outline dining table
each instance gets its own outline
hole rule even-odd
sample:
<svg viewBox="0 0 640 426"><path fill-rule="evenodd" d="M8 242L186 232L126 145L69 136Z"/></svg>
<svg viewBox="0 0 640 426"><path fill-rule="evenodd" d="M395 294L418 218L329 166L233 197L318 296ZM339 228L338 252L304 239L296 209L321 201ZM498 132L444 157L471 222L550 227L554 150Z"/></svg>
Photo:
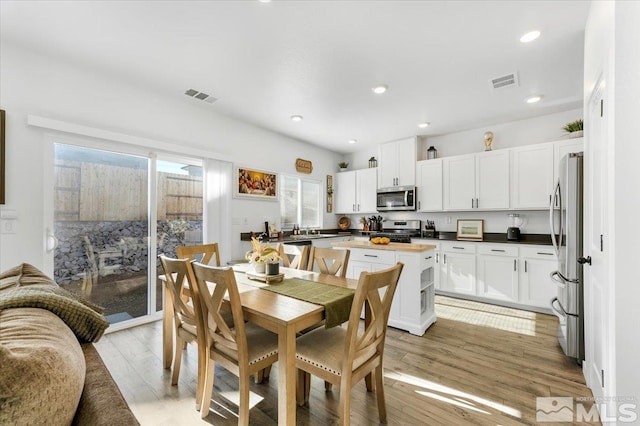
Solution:
<svg viewBox="0 0 640 426"><path fill-rule="evenodd" d="M252 272L249 264L240 263L233 266L245 320L252 322L278 335L278 425L296 425L296 337L297 333L323 321L325 317L325 306L309 302L263 289L270 284L249 278L248 272ZM280 273L284 274L284 280L297 279L352 289L357 288L358 280L346 278L309 271L280 267ZM163 363L165 369L171 368L173 354L173 308L163 281L164 310L163 317ZM371 379L368 377L367 384L369 389ZM159 280L164 281L164 276L159 276ZM369 310L365 309L368 315Z"/></svg>

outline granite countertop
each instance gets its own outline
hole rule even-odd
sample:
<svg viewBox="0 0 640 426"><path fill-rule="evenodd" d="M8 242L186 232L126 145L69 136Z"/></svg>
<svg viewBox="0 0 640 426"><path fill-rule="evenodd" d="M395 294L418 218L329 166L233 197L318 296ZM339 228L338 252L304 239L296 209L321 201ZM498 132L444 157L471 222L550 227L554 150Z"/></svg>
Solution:
<svg viewBox="0 0 640 426"><path fill-rule="evenodd" d="M320 230L319 233L306 234L296 235L298 236L291 235L291 231L284 232L283 238L270 238L268 242L281 242L283 243L299 241L309 241L318 239L322 239L340 237L346 237L354 235L352 231L326 230ZM251 241L252 233L242 233L241 232L240 241ZM259 233L253 233L257 237Z"/></svg>
<svg viewBox="0 0 640 426"><path fill-rule="evenodd" d="M385 245L379 244L374 244L369 241L345 241L341 242L337 242L332 244L333 247L355 248L371 249L390 251L420 252L432 250L436 248L435 245L425 244L401 243L390 243Z"/></svg>

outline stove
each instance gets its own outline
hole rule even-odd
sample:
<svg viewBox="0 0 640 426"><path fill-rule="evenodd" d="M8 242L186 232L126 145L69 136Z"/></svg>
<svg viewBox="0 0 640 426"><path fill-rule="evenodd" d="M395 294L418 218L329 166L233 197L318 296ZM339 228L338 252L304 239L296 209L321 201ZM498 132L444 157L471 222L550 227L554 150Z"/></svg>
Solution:
<svg viewBox="0 0 640 426"><path fill-rule="evenodd" d="M371 234L370 238L375 237L388 237L392 243L410 243L412 237L421 237L421 220L389 220L387 219L382 221L382 230Z"/></svg>

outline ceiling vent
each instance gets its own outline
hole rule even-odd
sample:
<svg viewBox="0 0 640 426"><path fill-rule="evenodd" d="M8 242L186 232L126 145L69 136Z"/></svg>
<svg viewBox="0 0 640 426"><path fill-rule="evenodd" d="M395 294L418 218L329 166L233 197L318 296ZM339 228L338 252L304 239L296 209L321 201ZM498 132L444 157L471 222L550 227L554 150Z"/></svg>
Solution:
<svg viewBox="0 0 640 426"><path fill-rule="evenodd" d="M210 104L212 104L218 100L218 99L203 92L200 92L196 90L192 89L189 89L185 91L185 95L186 95L193 98L201 100Z"/></svg>
<svg viewBox="0 0 640 426"><path fill-rule="evenodd" d="M499 89L501 88L515 86L515 87L519 86L518 78L517 75L517 71L503 76L491 79L490 82L494 90L495 89Z"/></svg>

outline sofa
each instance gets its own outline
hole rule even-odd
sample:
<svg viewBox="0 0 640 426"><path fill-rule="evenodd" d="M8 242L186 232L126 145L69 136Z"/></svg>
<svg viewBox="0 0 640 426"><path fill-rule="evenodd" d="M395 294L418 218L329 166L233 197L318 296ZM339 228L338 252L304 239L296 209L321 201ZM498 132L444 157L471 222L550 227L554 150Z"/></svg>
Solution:
<svg viewBox="0 0 640 426"><path fill-rule="evenodd" d="M0 425L89 425L93 426L112 425L135 425L139 424L92 343L99 339L109 325L100 308L62 289L52 280L36 268L28 264L22 264L0 274Z"/></svg>

